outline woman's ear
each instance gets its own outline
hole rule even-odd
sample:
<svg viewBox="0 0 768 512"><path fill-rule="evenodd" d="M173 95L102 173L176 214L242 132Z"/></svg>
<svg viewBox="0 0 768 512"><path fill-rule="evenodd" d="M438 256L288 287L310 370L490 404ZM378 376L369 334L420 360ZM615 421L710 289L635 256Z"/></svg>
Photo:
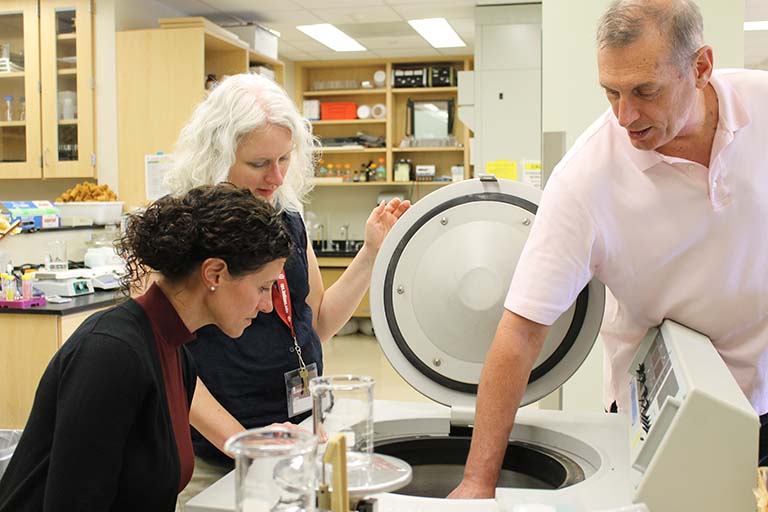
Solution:
<svg viewBox="0 0 768 512"><path fill-rule="evenodd" d="M213 291L222 283L226 273L228 273L226 262L219 258L207 258L201 265L200 274L203 284L207 288Z"/></svg>

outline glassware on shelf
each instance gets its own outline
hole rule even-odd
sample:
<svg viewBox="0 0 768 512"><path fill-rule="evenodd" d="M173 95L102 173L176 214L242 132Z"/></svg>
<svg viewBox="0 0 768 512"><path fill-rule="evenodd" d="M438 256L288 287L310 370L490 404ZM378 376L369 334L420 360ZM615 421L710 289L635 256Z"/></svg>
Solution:
<svg viewBox="0 0 768 512"><path fill-rule="evenodd" d="M26 117L26 105L25 98L26 97L22 96L19 99L19 120L21 121L25 121Z"/></svg>
<svg viewBox="0 0 768 512"><path fill-rule="evenodd" d="M5 121L13 121L13 110L12 104L13 100L13 96L8 95L3 97L4 103L4 110L2 120Z"/></svg>

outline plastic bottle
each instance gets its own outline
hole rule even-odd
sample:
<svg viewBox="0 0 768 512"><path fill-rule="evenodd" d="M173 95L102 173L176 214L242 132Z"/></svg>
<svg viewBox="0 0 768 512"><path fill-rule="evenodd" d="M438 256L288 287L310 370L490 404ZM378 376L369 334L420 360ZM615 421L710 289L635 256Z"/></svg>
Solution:
<svg viewBox="0 0 768 512"><path fill-rule="evenodd" d="M5 121L13 121L13 115L12 108L13 96L8 95L3 97L5 104L5 109L3 119Z"/></svg>
<svg viewBox="0 0 768 512"><path fill-rule="evenodd" d="M27 272L21 277L22 283L22 298L25 300L31 299L33 296L33 287L35 278L35 274L32 272Z"/></svg>
<svg viewBox="0 0 768 512"><path fill-rule="evenodd" d="M378 161L378 166L376 169L376 181L386 181L386 174L385 159L383 158L379 158Z"/></svg>
<svg viewBox="0 0 768 512"><path fill-rule="evenodd" d="M19 99L20 103L19 110L19 120L21 121L25 121L26 117L26 105L25 98L26 97L22 96Z"/></svg>

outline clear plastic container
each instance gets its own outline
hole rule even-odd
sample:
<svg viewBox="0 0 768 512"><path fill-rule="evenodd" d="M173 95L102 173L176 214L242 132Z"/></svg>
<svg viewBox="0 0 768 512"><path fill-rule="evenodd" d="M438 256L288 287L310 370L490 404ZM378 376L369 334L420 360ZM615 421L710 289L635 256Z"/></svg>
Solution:
<svg viewBox="0 0 768 512"><path fill-rule="evenodd" d="M22 430L0 430L0 479L1 479L8 465L18 443L22 433Z"/></svg>
<svg viewBox="0 0 768 512"><path fill-rule="evenodd" d="M21 279L22 283L22 298L26 300L33 298L33 288L35 279L35 275L32 271L24 274Z"/></svg>

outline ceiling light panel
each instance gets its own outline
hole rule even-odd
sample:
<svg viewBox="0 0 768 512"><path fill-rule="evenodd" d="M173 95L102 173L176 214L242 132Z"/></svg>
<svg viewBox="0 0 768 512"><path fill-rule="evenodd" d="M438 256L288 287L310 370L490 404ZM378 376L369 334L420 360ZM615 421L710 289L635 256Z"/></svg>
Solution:
<svg viewBox="0 0 768 512"><path fill-rule="evenodd" d="M465 43L450 25L445 18L430 18L424 19L407 20L408 22L429 44L435 48L445 48L466 47Z"/></svg>
<svg viewBox="0 0 768 512"><path fill-rule="evenodd" d="M365 47L333 25L327 24L305 25L297 26L297 29L331 49L338 52L343 52L366 51Z"/></svg>
<svg viewBox="0 0 768 512"><path fill-rule="evenodd" d="M768 30L768 21L748 21L744 23L744 31L761 31Z"/></svg>

